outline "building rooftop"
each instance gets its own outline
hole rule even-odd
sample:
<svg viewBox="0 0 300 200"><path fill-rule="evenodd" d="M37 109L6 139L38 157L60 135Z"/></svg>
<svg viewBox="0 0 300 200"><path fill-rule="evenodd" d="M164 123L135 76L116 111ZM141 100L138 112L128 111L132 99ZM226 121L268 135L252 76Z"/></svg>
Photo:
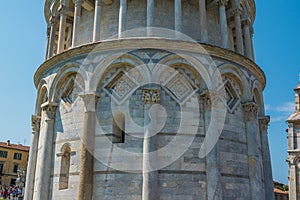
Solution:
<svg viewBox="0 0 300 200"><path fill-rule="evenodd" d="M0 147L11 149L19 150L23 151L27 151L29 152L30 147L28 146L24 146L21 144L14 144L10 143L10 140L6 141L8 142L0 142Z"/></svg>

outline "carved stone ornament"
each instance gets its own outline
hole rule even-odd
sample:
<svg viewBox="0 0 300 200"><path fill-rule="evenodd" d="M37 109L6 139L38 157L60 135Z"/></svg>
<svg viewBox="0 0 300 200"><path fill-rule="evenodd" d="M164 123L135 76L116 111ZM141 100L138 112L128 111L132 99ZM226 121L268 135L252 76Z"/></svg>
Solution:
<svg viewBox="0 0 300 200"><path fill-rule="evenodd" d="M217 2L219 6L226 6L229 0L220 0Z"/></svg>
<svg viewBox="0 0 300 200"><path fill-rule="evenodd" d="M89 93L82 93L78 95L83 99L84 103L85 112L95 112L96 110L96 105L98 101L99 97L100 96L95 93L96 92L93 92Z"/></svg>
<svg viewBox="0 0 300 200"><path fill-rule="evenodd" d="M111 80L109 80L107 84L105 84L103 88L105 92L109 94L116 103L121 104L128 98L133 91L137 88L138 84L130 77L124 72L123 71L119 71L116 76L112 77Z"/></svg>
<svg viewBox="0 0 300 200"><path fill-rule="evenodd" d="M36 132L35 133L40 131L40 127L41 117L39 116L33 115L32 118L32 132Z"/></svg>
<svg viewBox="0 0 300 200"><path fill-rule="evenodd" d="M262 133L267 133L265 134L269 133L267 132L270 120L270 116L263 116L265 117L261 117L259 118L259 122L260 132Z"/></svg>
<svg viewBox="0 0 300 200"><path fill-rule="evenodd" d="M246 103L245 103L241 106L243 106L245 118L247 121L255 119L257 117L257 113L258 107L257 109L257 104L253 102L248 102Z"/></svg>
<svg viewBox="0 0 300 200"><path fill-rule="evenodd" d="M42 105L42 109L44 113L45 111L46 116L46 120L54 120L56 115L57 104L55 103L48 102L43 104Z"/></svg>
<svg viewBox="0 0 300 200"><path fill-rule="evenodd" d="M144 105L149 104L158 104L160 100L160 91L157 89L143 89L142 92L142 98Z"/></svg>
<svg viewBox="0 0 300 200"><path fill-rule="evenodd" d="M82 0L73 0L73 2L77 8L79 6L84 2Z"/></svg>
<svg viewBox="0 0 300 200"><path fill-rule="evenodd" d="M206 90L200 94L200 99L204 106L206 108L211 106L211 99L210 94L208 90Z"/></svg>

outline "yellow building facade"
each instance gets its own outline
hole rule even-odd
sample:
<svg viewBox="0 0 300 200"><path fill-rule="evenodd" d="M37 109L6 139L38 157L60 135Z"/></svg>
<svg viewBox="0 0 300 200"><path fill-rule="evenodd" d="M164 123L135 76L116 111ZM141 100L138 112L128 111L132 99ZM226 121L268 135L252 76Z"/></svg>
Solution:
<svg viewBox="0 0 300 200"><path fill-rule="evenodd" d="M23 167L27 169L28 158L29 154L29 148L28 146L24 146L20 144L11 144L9 140L6 142L0 142L0 185L3 187L7 187L11 185L15 185L15 182L18 177L18 170Z"/></svg>

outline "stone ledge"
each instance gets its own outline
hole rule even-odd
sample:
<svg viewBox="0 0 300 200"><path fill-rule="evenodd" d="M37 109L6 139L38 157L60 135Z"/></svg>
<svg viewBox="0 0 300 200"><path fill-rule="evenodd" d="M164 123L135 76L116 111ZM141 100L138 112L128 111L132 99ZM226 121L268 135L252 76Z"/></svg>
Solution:
<svg viewBox="0 0 300 200"><path fill-rule="evenodd" d="M109 40L93 43L82 45L59 54L47 60L39 67L35 73L34 78L34 83L37 88L40 77L53 66L61 62L74 57L82 55L87 54L93 51L98 52L104 51L121 50L127 50L151 48L156 49L163 49L171 51L178 51L194 53L204 54L214 57L223 59L244 67L252 73L261 83L263 89L266 84L266 78L264 73L260 67L254 62L246 57L227 49L224 49L216 46L205 44L201 44L193 42L174 40L163 38L126 38L119 40Z"/></svg>

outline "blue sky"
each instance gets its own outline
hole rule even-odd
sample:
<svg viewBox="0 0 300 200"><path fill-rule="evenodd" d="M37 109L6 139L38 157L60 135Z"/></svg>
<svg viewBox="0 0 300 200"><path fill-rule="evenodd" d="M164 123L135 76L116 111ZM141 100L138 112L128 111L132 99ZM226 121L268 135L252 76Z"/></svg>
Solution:
<svg viewBox="0 0 300 200"><path fill-rule="evenodd" d="M272 118L269 130L269 135L273 172L274 179L287 184L287 165L285 161L287 157L287 135L285 131L287 127L285 120L294 110L294 96L293 89L299 81L298 75L300 68L300 64L298 60L300 53L299 47L300 43L300 0L273 0L272 2L264 0L257 0L257 15L255 25L255 30L254 41L256 62L265 71L267 78L267 85L264 94L267 113ZM33 83L33 76L36 69L44 61L46 34L46 25L44 20L43 11L44 1L3 1L0 8L0 53L1 67L0 90L0 140L3 141L10 139L14 142L29 145L31 137L31 115L34 111L36 92Z"/></svg>

